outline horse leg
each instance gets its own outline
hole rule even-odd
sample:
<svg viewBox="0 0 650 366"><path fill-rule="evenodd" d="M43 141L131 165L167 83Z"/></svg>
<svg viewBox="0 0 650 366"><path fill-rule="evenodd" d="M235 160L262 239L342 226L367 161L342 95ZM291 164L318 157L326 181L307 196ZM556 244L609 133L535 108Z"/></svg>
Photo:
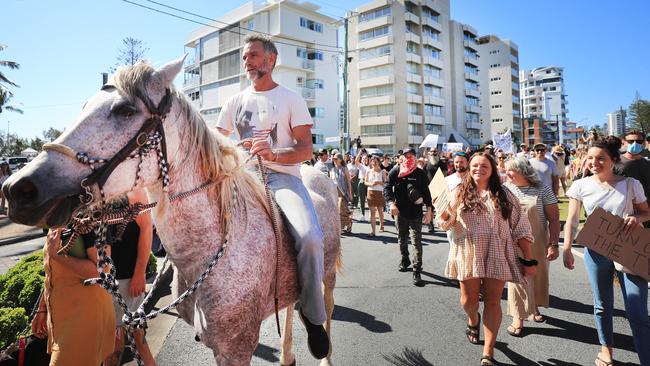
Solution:
<svg viewBox="0 0 650 366"><path fill-rule="evenodd" d="M230 337L221 337L213 343L210 339L206 340L213 352L217 366L249 366L258 344L261 321L260 319L253 321L245 321L241 322L233 321L226 321L224 324L230 325L228 327L222 326L217 327L217 333L224 334L228 334L228 330L234 331L234 336Z"/></svg>
<svg viewBox="0 0 650 366"><path fill-rule="evenodd" d="M334 301L333 292L334 288L333 281L326 281L326 284L324 286L324 299L326 310L326 314L327 316L325 325L325 329L327 333L330 340L330 351L327 357L321 360L320 366L330 366L331 364L332 345L331 338L331 321L335 304Z"/></svg>
<svg viewBox="0 0 650 366"><path fill-rule="evenodd" d="M294 305L293 303L286 307L286 312L283 332L282 341L282 346L280 358L280 364L283 366L295 366L296 364L295 356L292 352L292 327L294 312Z"/></svg>

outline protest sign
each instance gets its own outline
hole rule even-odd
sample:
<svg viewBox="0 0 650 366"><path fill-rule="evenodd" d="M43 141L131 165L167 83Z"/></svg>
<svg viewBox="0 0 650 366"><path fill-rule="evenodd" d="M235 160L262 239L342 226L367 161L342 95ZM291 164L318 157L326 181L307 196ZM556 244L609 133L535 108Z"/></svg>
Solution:
<svg viewBox="0 0 650 366"><path fill-rule="evenodd" d="M436 218L438 218L446 209L449 206L451 195L443 173L441 169L438 169L428 187L432 197L433 203L436 213Z"/></svg>
<svg viewBox="0 0 650 366"><path fill-rule="evenodd" d="M447 152L453 152L462 151L463 149L463 144L461 143L443 143L442 150L442 152L446 153Z"/></svg>
<svg viewBox="0 0 650 366"><path fill-rule="evenodd" d="M633 229L626 233L624 221L621 217L611 214L601 208L597 208L588 218L583 228L578 235L576 239L576 243L584 245L602 255L621 264L635 274L640 276L649 281L650 281L650 229L646 229L639 227Z"/></svg>
<svg viewBox="0 0 650 366"><path fill-rule="evenodd" d="M439 136L435 134L428 134L423 141L419 147L421 148L425 147L429 148L436 147L438 143Z"/></svg>
<svg viewBox="0 0 650 366"><path fill-rule="evenodd" d="M505 153L512 153L512 138L511 133L509 128L504 134L497 133L493 134L493 143L496 150L501 149Z"/></svg>

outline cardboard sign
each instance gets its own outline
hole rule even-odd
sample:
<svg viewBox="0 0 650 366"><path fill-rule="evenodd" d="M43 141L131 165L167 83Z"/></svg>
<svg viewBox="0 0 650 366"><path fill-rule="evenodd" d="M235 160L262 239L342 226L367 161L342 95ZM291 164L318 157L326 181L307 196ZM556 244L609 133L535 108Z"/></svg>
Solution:
<svg viewBox="0 0 650 366"><path fill-rule="evenodd" d="M650 229L646 229L638 227L625 234L625 229L624 220L620 217L609 213L599 207L589 216L583 228L578 235L576 239L576 243L584 245L602 255L623 265L633 273L642 277L650 282Z"/></svg>
<svg viewBox="0 0 650 366"><path fill-rule="evenodd" d="M443 143L442 150L442 152L446 153L447 152L453 152L462 151L463 149L463 144L461 143Z"/></svg>
<svg viewBox="0 0 650 366"><path fill-rule="evenodd" d="M496 133L493 136L493 140L494 146L496 150L501 149L505 153L512 153L512 138L511 133L509 128L504 134L500 134Z"/></svg>
<svg viewBox="0 0 650 366"><path fill-rule="evenodd" d="M425 147L429 148L436 147L438 143L439 136L435 134L428 134L423 141L419 147L421 148Z"/></svg>
<svg viewBox="0 0 650 366"><path fill-rule="evenodd" d="M451 194L449 190L443 174L441 169L438 169L435 175L431 181L428 187L432 197L433 203L436 213L436 218L438 218L446 209L450 205Z"/></svg>

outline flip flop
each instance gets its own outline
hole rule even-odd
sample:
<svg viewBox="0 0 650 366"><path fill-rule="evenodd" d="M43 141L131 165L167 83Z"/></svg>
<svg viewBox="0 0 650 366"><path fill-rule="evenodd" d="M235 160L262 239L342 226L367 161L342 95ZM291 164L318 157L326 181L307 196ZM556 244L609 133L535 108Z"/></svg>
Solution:
<svg viewBox="0 0 650 366"><path fill-rule="evenodd" d="M507 333L512 336L515 337L522 337L523 326L517 328L511 325L510 324L507 328Z"/></svg>
<svg viewBox="0 0 650 366"><path fill-rule="evenodd" d="M611 361L606 361L601 358L599 353L599 355L597 357L595 362L597 366L605 365L606 366L613 366L613 360ZM598 363L599 361L600 363L600 364Z"/></svg>
<svg viewBox="0 0 650 366"><path fill-rule="evenodd" d="M544 315L543 315L539 312L538 312L533 315L533 320L538 323L542 323L546 321L546 319Z"/></svg>
<svg viewBox="0 0 650 366"><path fill-rule="evenodd" d="M485 355L480 358L480 365L483 366L492 366L497 365L497 362L493 357ZM486 361L488 362L483 362Z"/></svg>

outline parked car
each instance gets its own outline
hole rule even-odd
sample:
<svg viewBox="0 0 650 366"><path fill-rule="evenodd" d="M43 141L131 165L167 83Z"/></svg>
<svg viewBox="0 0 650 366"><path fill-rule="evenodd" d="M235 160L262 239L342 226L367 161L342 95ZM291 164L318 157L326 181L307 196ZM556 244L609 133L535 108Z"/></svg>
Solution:
<svg viewBox="0 0 650 366"><path fill-rule="evenodd" d="M26 157L9 157L5 159L7 161L9 165L11 170L14 171L21 168L28 163L28 158Z"/></svg>

